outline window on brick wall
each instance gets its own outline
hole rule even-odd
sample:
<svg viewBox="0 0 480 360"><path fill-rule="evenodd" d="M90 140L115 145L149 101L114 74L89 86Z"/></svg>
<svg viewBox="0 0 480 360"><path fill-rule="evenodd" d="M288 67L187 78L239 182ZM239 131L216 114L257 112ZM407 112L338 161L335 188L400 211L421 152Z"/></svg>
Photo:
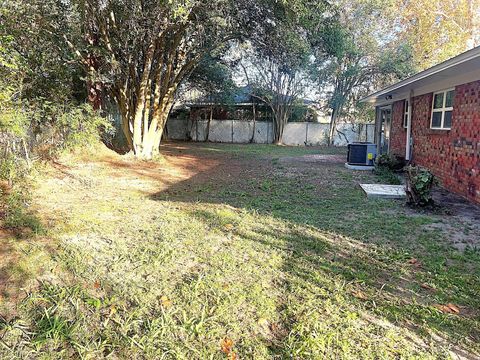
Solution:
<svg viewBox="0 0 480 360"><path fill-rule="evenodd" d="M409 102L410 101L406 100L404 102L403 120L403 127L406 128L408 127L408 114Z"/></svg>
<svg viewBox="0 0 480 360"><path fill-rule="evenodd" d="M443 91L434 93L433 98L431 125L431 129L443 129L447 130L451 128L452 121L453 105L454 93L454 89L451 89Z"/></svg>

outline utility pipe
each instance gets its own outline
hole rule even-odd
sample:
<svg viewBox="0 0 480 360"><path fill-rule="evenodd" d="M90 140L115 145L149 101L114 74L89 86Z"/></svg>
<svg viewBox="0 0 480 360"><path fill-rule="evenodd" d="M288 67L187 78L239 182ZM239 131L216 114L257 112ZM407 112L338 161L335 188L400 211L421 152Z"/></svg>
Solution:
<svg viewBox="0 0 480 360"><path fill-rule="evenodd" d="M412 112L413 94L413 90L411 90L409 95L408 104L407 126L406 143L406 153L405 157L406 161L410 161L411 159L411 134L412 116Z"/></svg>

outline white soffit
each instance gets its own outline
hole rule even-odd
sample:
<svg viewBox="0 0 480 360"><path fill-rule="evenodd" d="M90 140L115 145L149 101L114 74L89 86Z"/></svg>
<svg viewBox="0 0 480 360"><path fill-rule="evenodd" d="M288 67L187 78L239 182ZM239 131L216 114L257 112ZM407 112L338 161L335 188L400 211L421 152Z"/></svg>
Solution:
<svg viewBox="0 0 480 360"><path fill-rule="evenodd" d="M362 102L371 103L377 105L383 105L407 98L412 90L415 96L424 94L475 81L480 80L480 46L458 56L417 74L411 77L390 86L382 90L372 94L360 100Z"/></svg>

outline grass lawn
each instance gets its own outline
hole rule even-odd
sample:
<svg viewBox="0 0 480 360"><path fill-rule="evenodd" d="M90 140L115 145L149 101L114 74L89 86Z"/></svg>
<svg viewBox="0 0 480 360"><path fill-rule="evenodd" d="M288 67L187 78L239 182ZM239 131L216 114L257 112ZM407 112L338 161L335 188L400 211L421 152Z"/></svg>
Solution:
<svg viewBox="0 0 480 360"><path fill-rule="evenodd" d="M377 359L479 358L480 354L480 251L467 247L461 251L452 246L452 239L480 239L480 229L466 219L446 211L423 213L406 208L402 202L366 199L357 183L381 181L371 173L353 172L342 167L345 149L279 147L267 145L182 144L164 144L160 161L142 164L103 150L91 155L65 157L36 175L30 207L44 226L38 235L0 233L2 243L0 325L0 358L227 359Z"/></svg>

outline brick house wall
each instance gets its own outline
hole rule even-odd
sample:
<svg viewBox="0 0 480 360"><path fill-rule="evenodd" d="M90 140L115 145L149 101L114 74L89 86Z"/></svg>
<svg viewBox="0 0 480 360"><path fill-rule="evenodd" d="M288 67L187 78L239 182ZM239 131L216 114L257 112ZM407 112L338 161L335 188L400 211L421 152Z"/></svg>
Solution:
<svg viewBox="0 0 480 360"><path fill-rule="evenodd" d="M392 118L390 138L390 152L395 155L404 158L406 150L406 137L407 129L403 127L404 111L405 101L401 100L393 103L392 108Z"/></svg>
<svg viewBox="0 0 480 360"><path fill-rule="evenodd" d="M412 119L413 154L412 161L417 164L426 167L439 179L442 186L475 202L480 203L480 80L466 84L460 85L455 88L451 130L434 130L430 128L433 95L432 93L419 96L413 98ZM399 138L403 143L403 155L405 150L405 134L398 128L397 123L394 119L391 124L396 123L395 132L397 139L390 144L395 144L391 147L393 154L402 149L397 143ZM398 106L396 102L393 107L394 115Z"/></svg>

